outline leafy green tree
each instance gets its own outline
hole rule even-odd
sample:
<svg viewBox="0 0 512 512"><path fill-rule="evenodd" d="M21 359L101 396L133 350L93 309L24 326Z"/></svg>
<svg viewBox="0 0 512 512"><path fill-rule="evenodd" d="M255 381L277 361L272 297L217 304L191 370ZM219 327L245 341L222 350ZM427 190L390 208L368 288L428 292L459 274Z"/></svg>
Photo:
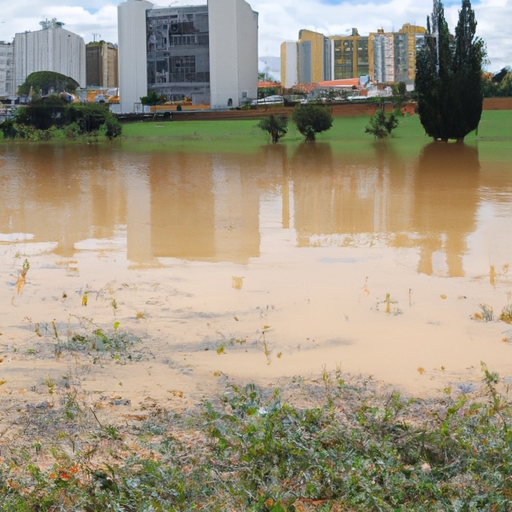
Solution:
<svg viewBox="0 0 512 512"><path fill-rule="evenodd" d="M165 103L165 97L156 93L156 92L152 90L146 95L148 96L141 97L140 100L143 105L147 105L151 106L160 105Z"/></svg>
<svg viewBox="0 0 512 512"><path fill-rule="evenodd" d="M512 72L510 67L505 67L491 78L484 76L482 78L482 88L484 97L508 97L512 96Z"/></svg>
<svg viewBox="0 0 512 512"><path fill-rule="evenodd" d="M385 138L391 134L393 130L397 127L399 122L397 117L395 113L386 114L383 107L376 110L376 111L370 119L370 125L365 128L365 133L370 133L376 138L380 139Z"/></svg>
<svg viewBox="0 0 512 512"><path fill-rule="evenodd" d="M110 139L117 137L121 134L122 128L118 120L110 111L107 105L97 103L83 104L74 103L66 107L65 116L65 121L67 125L73 124L77 126L80 134L84 134L98 131L102 132Z"/></svg>
<svg viewBox="0 0 512 512"><path fill-rule="evenodd" d="M59 127L64 124L64 118L67 102L61 98L57 94L53 94L46 98L34 100L25 107L17 109L15 117L15 121L17 125L31 126L38 130L47 130L54 126Z"/></svg>
<svg viewBox="0 0 512 512"><path fill-rule="evenodd" d="M24 96L29 96L31 91L44 96L53 93L67 92L71 93L75 92L79 85L74 79L53 71L38 71L30 74L22 85L18 88L18 94Z"/></svg>
<svg viewBox="0 0 512 512"><path fill-rule="evenodd" d="M48 98L34 101L25 107L17 109L15 118L7 123L0 124L0 129L4 134L4 138L33 138L32 134L36 131L39 138L46 140L52 137L58 129L63 129L66 136L72 139L79 135L94 134L101 134L111 139L121 135L122 128L118 120L110 111L106 105L96 103L92 104L81 104L75 103L69 104L57 95L53 95Z"/></svg>
<svg viewBox="0 0 512 512"><path fill-rule="evenodd" d="M269 116L259 122L258 125L262 130L267 132L270 134L273 144L276 144L287 132L287 121L288 121L286 116L278 116L271 113Z"/></svg>
<svg viewBox="0 0 512 512"><path fill-rule="evenodd" d="M305 136L306 142L315 142L316 134L328 130L332 127L333 117L331 111L327 106L318 104L306 104L297 106L293 112L292 119L300 133Z"/></svg>
<svg viewBox="0 0 512 512"><path fill-rule="evenodd" d="M418 96L418 112L423 126L427 134L435 139L447 140L452 139L463 140L466 135L477 128L481 117L483 98L481 78L482 66L485 56L485 46L483 41L475 36L477 22L469 0L463 0L455 35L451 36L444 14L443 2L435 2L432 20L428 20L425 41L417 56L416 89Z"/></svg>

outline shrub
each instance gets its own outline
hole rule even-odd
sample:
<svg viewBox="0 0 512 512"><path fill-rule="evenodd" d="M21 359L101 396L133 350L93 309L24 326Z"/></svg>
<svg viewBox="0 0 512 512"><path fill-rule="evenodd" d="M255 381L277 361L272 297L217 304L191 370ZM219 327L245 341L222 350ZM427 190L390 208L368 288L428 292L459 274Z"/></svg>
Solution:
<svg viewBox="0 0 512 512"><path fill-rule="evenodd" d="M300 105L295 108L292 119L300 133L305 136L305 140L308 142L314 142L316 134L328 130L332 127L333 117L329 108L323 105L312 104L310 105Z"/></svg>
<svg viewBox="0 0 512 512"><path fill-rule="evenodd" d="M9 139L13 139L17 137L18 135L18 131L16 127L15 123L13 119L8 119L1 123L0 124L0 131L2 131L4 138Z"/></svg>
<svg viewBox="0 0 512 512"><path fill-rule="evenodd" d="M383 107L375 112L370 119L370 125L365 128L365 133L371 133L376 138L382 139L387 137L398 125L398 120L397 116L395 112L388 114L386 114Z"/></svg>
<svg viewBox="0 0 512 512"><path fill-rule="evenodd" d="M275 144L287 133L287 117L283 116L277 116L271 113L268 117L262 120L258 123L258 127L265 131L269 133L272 139L272 143Z"/></svg>

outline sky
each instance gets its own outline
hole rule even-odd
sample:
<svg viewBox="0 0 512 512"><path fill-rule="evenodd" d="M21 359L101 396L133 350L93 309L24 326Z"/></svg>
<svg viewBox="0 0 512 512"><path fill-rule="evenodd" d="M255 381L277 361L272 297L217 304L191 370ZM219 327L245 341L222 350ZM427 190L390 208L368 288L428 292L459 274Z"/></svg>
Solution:
<svg viewBox="0 0 512 512"><path fill-rule="evenodd" d="M362 36L381 28L387 31L399 30L404 23L426 26L426 17L432 12L432 0L249 0L251 7L259 13L259 56L279 56L280 44L286 40L297 40L299 29L309 29L328 35L347 35L354 26ZM39 23L45 19L56 18L65 24L65 28L82 36L86 43L100 39L111 42L117 42L117 7L120 0L18 0L14 1L0 0L0 40L11 41L17 32L34 31L41 29ZM474 0L472 4L478 23L477 34L486 42L489 63L485 67L490 71L498 71L505 66L512 66L512 38L510 28L512 21L512 0ZM454 31L461 2L453 0L444 0L445 14L451 30ZM154 6L203 5L206 0L154 0Z"/></svg>

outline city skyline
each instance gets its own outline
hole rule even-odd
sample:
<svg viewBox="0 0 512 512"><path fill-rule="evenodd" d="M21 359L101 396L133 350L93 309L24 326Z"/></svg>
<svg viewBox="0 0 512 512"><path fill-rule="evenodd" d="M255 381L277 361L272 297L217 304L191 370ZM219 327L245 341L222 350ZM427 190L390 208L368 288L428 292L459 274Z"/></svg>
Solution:
<svg viewBox="0 0 512 512"><path fill-rule="evenodd" d="M346 35L355 26L361 34L373 33L379 28L389 31L397 30L404 23L426 26L426 17L432 12L432 1L402 0L355 0L350 2L335 0L282 0L277 4L271 0L249 0L252 9L259 12L259 57L279 56L281 42L297 39L299 29L308 29L328 35ZM117 43L117 7L120 0L52 0L44 4L34 0L20 0L14 3L3 7L0 19L0 39L9 43L17 32L40 30L39 23L45 19L57 18L65 24L65 28L82 36L86 42L102 40ZM486 68L491 71L499 71L503 66L512 65L512 39L507 35L508 24L499 25L499 20L512 19L512 0L480 0L471 2L478 22L477 34L487 43L489 63ZM446 17L451 30L454 30L461 1L448 0L444 3ZM160 7L164 6L197 5L205 4L206 0L163 1L159 0L153 4Z"/></svg>

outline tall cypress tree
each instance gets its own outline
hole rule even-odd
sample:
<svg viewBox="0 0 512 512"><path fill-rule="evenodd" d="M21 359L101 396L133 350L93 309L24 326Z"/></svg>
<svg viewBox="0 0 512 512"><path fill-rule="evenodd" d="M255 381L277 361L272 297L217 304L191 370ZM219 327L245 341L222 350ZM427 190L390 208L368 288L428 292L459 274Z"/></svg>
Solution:
<svg viewBox="0 0 512 512"><path fill-rule="evenodd" d="M484 43L481 39L475 37L476 19L469 0L463 0L455 35L451 36L444 14L443 2L435 2L432 18L427 20L427 32L424 43L417 56L416 85L418 96L418 110L422 124L427 134L437 140L462 139L469 133L477 128L481 117L483 98L481 86L481 69L485 53Z"/></svg>

